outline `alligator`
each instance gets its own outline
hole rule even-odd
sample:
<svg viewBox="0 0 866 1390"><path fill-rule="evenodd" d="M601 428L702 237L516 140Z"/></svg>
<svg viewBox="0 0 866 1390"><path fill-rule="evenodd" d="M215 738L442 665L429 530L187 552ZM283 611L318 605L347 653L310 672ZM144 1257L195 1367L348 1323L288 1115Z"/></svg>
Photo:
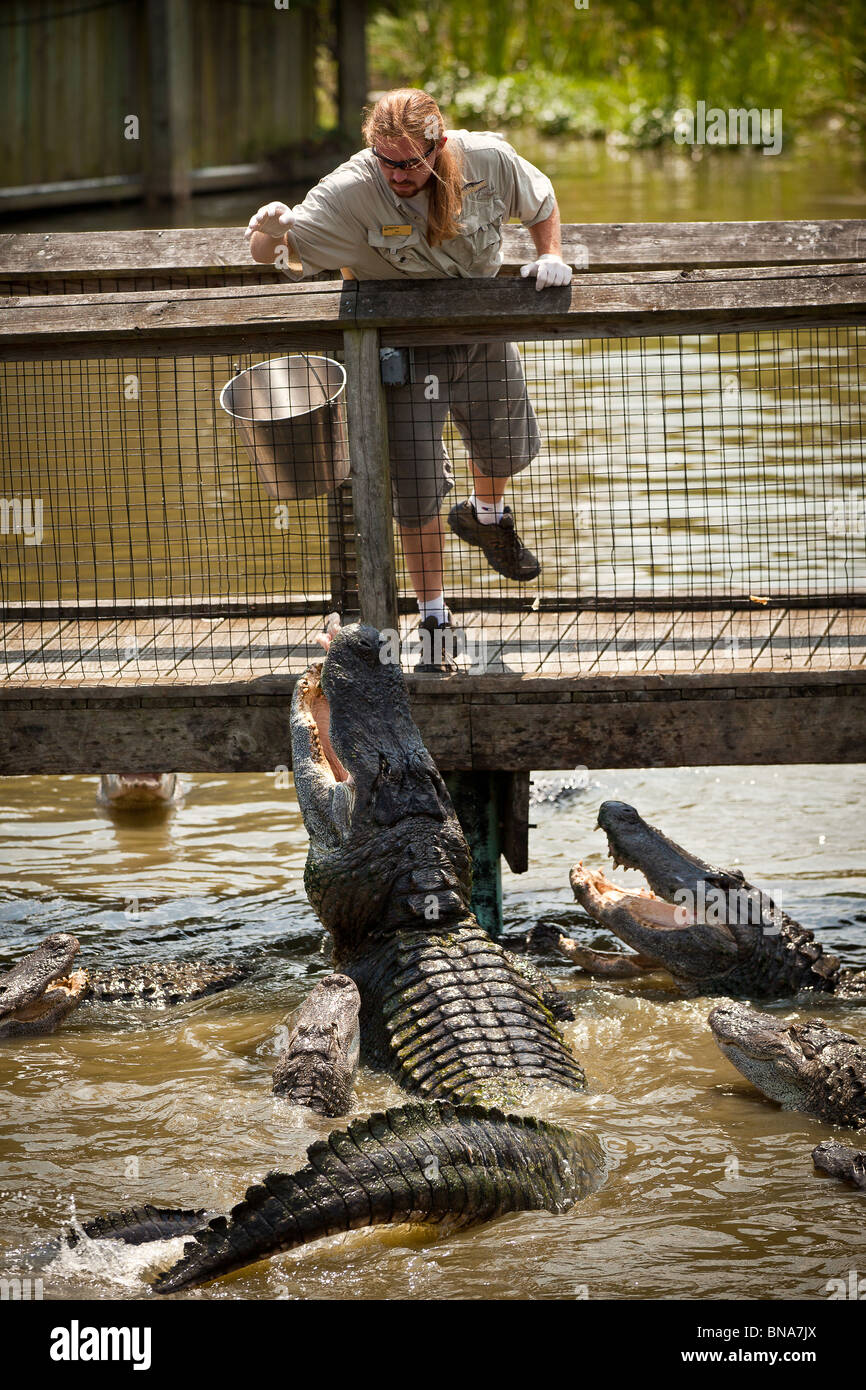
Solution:
<svg viewBox="0 0 866 1390"><path fill-rule="evenodd" d="M717 1045L736 1068L766 1096L782 1106L846 1128L866 1129L866 1048L853 1037L834 1029L820 1019L791 1023L736 1001L713 1008L708 1021Z"/></svg>
<svg viewBox="0 0 866 1390"><path fill-rule="evenodd" d="M111 811L142 813L141 812L167 811L183 801L183 789L176 773L142 773L138 774L101 774L97 797L98 802Z"/></svg>
<svg viewBox="0 0 866 1390"><path fill-rule="evenodd" d="M454 1231L518 1210L564 1211L601 1183L606 1165L596 1136L503 1111L526 1102L542 1087L561 1095L583 1091L585 1077L537 986L480 927L470 911L471 856L442 779L411 717L404 679L379 631L359 624L332 632L323 663L314 663L295 685L290 718L296 791L310 842L304 882L311 905L332 937L334 965L359 987L361 1059L388 1073L418 1100L357 1121L308 1148L306 1165L294 1174L270 1173L229 1214L198 1231L178 1262L154 1282L162 1294L209 1281L273 1255L339 1232L386 1223L420 1224Z"/></svg>
<svg viewBox="0 0 866 1390"><path fill-rule="evenodd" d="M827 1140L814 1148L811 1155L815 1167L829 1176L848 1182L861 1189L866 1189L866 1151L844 1145L834 1140Z"/></svg>
<svg viewBox="0 0 866 1390"><path fill-rule="evenodd" d="M618 886L602 872L577 863L569 876L576 899L590 916L638 952L638 957L611 953L609 961L620 960L622 976L660 969L668 972L684 995L717 994L769 999L810 992L853 1001L866 1000L866 971L842 967L838 957L826 954L811 932L778 907L766 893L750 885L741 871L713 868L645 822L631 805L609 800L601 805L597 824L605 831L614 865L641 870L651 888L632 891ZM585 969L593 970L592 954L565 936L554 943ZM532 938L549 942L555 934L546 929ZM616 973L611 967L599 973Z"/></svg>
<svg viewBox="0 0 866 1390"><path fill-rule="evenodd" d="M144 962L92 970L73 967L81 946L76 937L68 933L52 933L41 945L0 976L0 1039L52 1033L72 1011L86 1000L108 1003L131 1002L163 1007L202 997L232 986L245 977L249 968L234 962Z"/></svg>
<svg viewBox="0 0 866 1390"><path fill-rule="evenodd" d="M355 982L346 975L335 973L323 979L290 1018L286 1046L275 1067L273 1075L273 1094L294 1104L307 1107L323 1115L332 1117L346 1114L349 1110L355 1074L358 1066L360 1045L360 1029L358 1021L361 999Z"/></svg>
<svg viewBox="0 0 866 1390"><path fill-rule="evenodd" d="M354 982L344 975L332 974L323 979L289 1019L286 1043L273 1072L273 1094L281 1100L329 1117L348 1113L358 1060L360 996ZM31 1252L31 1257L43 1263L57 1254L63 1246L74 1249L83 1239L118 1241L131 1246L192 1235L220 1213L204 1209L176 1208L149 1203L113 1211L85 1222L72 1224L59 1239L51 1240Z"/></svg>

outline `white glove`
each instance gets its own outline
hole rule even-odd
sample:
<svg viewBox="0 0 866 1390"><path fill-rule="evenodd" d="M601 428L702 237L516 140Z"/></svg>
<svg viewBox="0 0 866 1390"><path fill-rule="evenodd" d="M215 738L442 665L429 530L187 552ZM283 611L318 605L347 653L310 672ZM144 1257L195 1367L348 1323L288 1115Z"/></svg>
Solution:
<svg viewBox="0 0 866 1390"><path fill-rule="evenodd" d="M571 282L573 273L571 266L564 262L560 255L553 253L544 253L536 261L522 265L520 273L522 277L536 277L536 286L537 290L549 287L559 287L567 285Z"/></svg>
<svg viewBox="0 0 866 1390"><path fill-rule="evenodd" d="M284 203L275 201L261 207L251 218L244 234L245 239L250 239L254 232L261 232L276 240L280 240L294 221L291 211Z"/></svg>

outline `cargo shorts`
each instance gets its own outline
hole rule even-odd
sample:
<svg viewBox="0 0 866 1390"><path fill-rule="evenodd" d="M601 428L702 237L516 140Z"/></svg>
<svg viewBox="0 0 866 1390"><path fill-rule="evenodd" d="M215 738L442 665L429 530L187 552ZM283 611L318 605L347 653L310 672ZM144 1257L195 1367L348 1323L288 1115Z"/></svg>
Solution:
<svg viewBox="0 0 866 1390"><path fill-rule="evenodd" d="M398 524L411 528L421 527L439 512L443 499L454 485L452 464L441 437L449 411L476 469L486 476L509 477L525 469L541 450L541 437L536 415L529 399L519 351L512 342L494 341L480 344L414 349L414 381L404 386L386 387L393 512Z"/></svg>

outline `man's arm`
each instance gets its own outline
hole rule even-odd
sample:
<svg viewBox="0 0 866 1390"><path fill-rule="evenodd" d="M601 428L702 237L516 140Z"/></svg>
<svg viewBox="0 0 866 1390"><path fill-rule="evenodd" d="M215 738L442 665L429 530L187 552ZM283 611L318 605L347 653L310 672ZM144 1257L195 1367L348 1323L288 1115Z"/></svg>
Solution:
<svg viewBox="0 0 866 1390"><path fill-rule="evenodd" d="M572 268L563 261L561 253L561 226L558 206L555 201L553 208L547 218L528 227L537 252L537 260L521 266L521 277L535 277L537 290L549 287L561 287L569 284L572 278Z"/></svg>
<svg viewBox="0 0 866 1390"><path fill-rule="evenodd" d="M528 227L538 255L549 254L561 256L561 224L558 206L555 202L553 209L547 218Z"/></svg>
<svg viewBox="0 0 866 1390"><path fill-rule="evenodd" d="M292 224L293 218L289 208L284 203L275 201L260 208L251 218L244 237L249 240L251 258L260 264L274 264L281 246L287 252L290 260L294 255L294 262L300 265L300 260L289 240L288 229Z"/></svg>
<svg viewBox="0 0 866 1390"><path fill-rule="evenodd" d="M267 234L260 232L253 232L250 238L250 253L253 260L258 263L265 264L273 264L280 246L287 248L291 256L291 250L288 246L287 233L277 239Z"/></svg>

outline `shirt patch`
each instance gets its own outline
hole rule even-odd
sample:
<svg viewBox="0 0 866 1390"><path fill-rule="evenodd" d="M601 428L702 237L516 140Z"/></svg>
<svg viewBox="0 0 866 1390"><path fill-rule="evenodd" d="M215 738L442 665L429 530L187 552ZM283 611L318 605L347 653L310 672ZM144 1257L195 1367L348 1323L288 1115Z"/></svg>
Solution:
<svg viewBox="0 0 866 1390"><path fill-rule="evenodd" d="M473 182L464 184L463 187L463 192L477 192L488 186L487 185L487 181L484 179Z"/></svg>
<svg viewBox="0 0 866 1390"><path fill-rule="evenodd" d="M411 233L413 229L411 225L407 224L392 224L381 226L381 232L383 236L406 235Z"/></svg>

